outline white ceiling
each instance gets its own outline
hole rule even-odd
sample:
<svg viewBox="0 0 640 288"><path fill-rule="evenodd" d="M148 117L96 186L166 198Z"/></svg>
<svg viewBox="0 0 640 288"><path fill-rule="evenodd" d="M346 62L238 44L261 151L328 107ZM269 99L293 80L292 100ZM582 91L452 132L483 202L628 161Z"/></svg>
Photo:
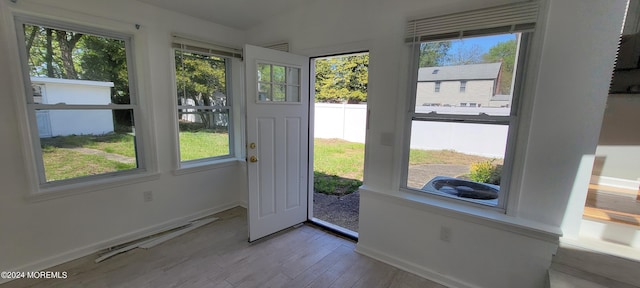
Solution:
<svg viewBox="0 0 640 288"><path fill-rule="evenodd" d="M305 1L293 0L138 0L140 1L163 8L227 26L243 30L250 28L263 22L279 14L289 10Z"/></svg>

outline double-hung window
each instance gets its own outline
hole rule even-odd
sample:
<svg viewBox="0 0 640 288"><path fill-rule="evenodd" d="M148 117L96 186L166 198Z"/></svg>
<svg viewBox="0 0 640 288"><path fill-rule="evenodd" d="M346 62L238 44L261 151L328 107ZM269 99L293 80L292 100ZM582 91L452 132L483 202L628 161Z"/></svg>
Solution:
<svg viewBox="0 0 640 288"><path fill-rule="evenodd" d="M523 77L528 39L535 26L537 15L537 5L534 1L432 18L409 21L407 41L414 47L414 86L410 98L410 111L406 116L407 134L404 150L405 159L401 188L416 193L426 193L437 196L505 209L518 120L518 103L522 93L521 84ZM444 90L435 96L420 86L437 80L449 83L460 83L460 91ZM466 47L473 47L482 54L463 59L459 55L472 55ZM483 19L480 24L467 23L465 19ZM423 106L422 102L437 103L431 106ZM500 19L512 19L514 23L508 23ZM498 17L492 22L489 17ZM429 71L438 71L437 76ZM447 22L452 25L440 25ZM476 30L464 30L471 27Z"/></svg>
<svg viewBox="0 0 640 288"><path fill-rule="evenodd" d="M188 40L181 40L173 44L174 49L177 111L179 154L180 166L192 163L213 163L218 160L233 157L234 153L232 120L231 73L231 59L235 54L226 55L226 53L205 47L183 43Z"/></svg>
<svg viewBox="0 0 640 288"><path fill-rule="evenodd" d="M22 63L28 119L35 165L41 189L64 185L128 175L146 170L141 148L142 139L138 135L141 130L137 122L141 110L137 99L132 54L131 36L115 32L29 17L17 17L16 22L19 49Z"/></svg>

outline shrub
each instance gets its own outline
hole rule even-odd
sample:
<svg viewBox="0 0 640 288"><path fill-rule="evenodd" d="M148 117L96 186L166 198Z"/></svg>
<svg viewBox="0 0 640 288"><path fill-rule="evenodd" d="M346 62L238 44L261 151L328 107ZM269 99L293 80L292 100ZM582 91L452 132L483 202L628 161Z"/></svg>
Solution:
<svg viewBox="0 0 640 288"><path fill-rule="evenodd" d="M478 162L471 164L470 172L469 177L472 181L491 184L500 185L502 168L502 165L494 165L493 163L494 159L490 161L484 161Z"/></svg>
<svg viewBox="0 0 640 288"><path fill-rule="evenodd" d="M340 196L349 194L355 192L362 185L362 181L354 179L343 178L335 175L329 175L322 173L314 172L314 188L315 192L331 195L338 195Z"/></svg>

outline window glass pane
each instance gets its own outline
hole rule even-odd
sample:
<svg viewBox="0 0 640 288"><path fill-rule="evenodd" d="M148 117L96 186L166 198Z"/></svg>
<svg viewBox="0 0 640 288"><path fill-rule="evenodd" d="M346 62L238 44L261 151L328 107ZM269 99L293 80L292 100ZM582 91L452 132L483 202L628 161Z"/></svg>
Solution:
<svg viewBox="0 0 640 288"><path fill-rule="evenodd" d="M227 89L226 80L226 60L223 58L184 51L176 50L175 55L178 105L189 106L225 106Z"/></svg>
<svg viewBox="0 0 640 288"><path fill-rule="evenodd" d="M300 85L300 78L299 73L300 75L300 69L296 68L287 67L287 84Z"/></svg>
<svg viewBox="0 0 640 288"><path fill-rule="evenodd" d="M209 55L176 50L176 77L177 81L179 137L180 161L190 161L231 155L229 130L230 124L230 111L227 93L227 59ZM259 67L259 77L271 78L271 71L269 65ZM270 84L260 84L260 88L263 93L264 97L270 97Z"/></svg>
<svg viewBox="0 0 640 288"><path fill-rule="evenodd" d="M287 92L287 101L290 102L300 102L299 86L286 86Z"/></svg>
<svg viewBox="0 0 640 288"><path fill-rule="evenodd" d="M183 109L179 111L179 129L180 157L182 161L187 161L215 157L226 156L231 154L230 146L229 127L229 109Z"/></svg>
<svg viewBox="0 0 640 288"><path fill-rule="evenodd" d="M29 74L34 85L43 85L47 87L40 98L33 99L30 103L54 104L60 103L73 104L130 104L129 75L127 64L125 41L106 37L35 25L25 24L24 29L25 45L28 57Z"/></svg>
<svg viewBox="0 0 640 288"><path fill-rule="evenodd" d="M133 169L137 168L136 145L133 124L133 110L108 110L36 110L37 126L42 152L46 182L62 180L85 176L97 175Z"/></svg>
<svg viewBox="0 0 640 288"><path fill-rule="evenodd" d="M285 85L274 84L273 87L273 101L284 101L288 100L285 98Z"/></svg>
<svg viewBox="0 0 640 288"><path fill-rule="evenodd" d="M271 84L258 83L258 100L261 101L271 101L273 100L271 94Z"/></svg>
<svg viewBox="0 0 640 288"><path fill-rule="evenodd" d="M460 39L447 41L427 42L421 44L420 49L418 79L416 93L416 107L429 107L415 110L419 113L436 112L442 114L474 114L485 113L491 115L509 115L513 96L513 81L520 35L516 33ZM460 104L469 102L478 103L474 106Z"/></svg>
<svg viewBox="0 0 640 288"><path fill-rule="evenodd" d="M497 205L502 166L507 142L508 125L479 124L450 122L412 121L410 151L407 187L446 196L467 200L476 201L489 205Z"/></svg>
<svg viewBox="0 0 640 288"><path fill-rule="evenodd" d="M259 63L258 66L258 81L265 82L271 82L271 65L269 64L265 64Z"/></svg>
<svg viewBox="0 0 640 288"><path fill-rule="evenodd" d="M285 83L285 68L286 67L282 66L273 65L273 82L278 83Z"/></svg>

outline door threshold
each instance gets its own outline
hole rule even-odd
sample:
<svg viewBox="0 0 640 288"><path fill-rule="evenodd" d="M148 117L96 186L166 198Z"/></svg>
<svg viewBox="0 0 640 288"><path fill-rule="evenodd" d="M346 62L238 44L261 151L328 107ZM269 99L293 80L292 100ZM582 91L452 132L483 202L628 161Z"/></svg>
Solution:
<svg viewBox="0 0 640 288"><path fill-rule="evenodd" d="M356 241L358 240L358 232L353 231L326 221L314 217L309 220L309 221L314 224L326 229L343 236L353 240Z"/></svg>

